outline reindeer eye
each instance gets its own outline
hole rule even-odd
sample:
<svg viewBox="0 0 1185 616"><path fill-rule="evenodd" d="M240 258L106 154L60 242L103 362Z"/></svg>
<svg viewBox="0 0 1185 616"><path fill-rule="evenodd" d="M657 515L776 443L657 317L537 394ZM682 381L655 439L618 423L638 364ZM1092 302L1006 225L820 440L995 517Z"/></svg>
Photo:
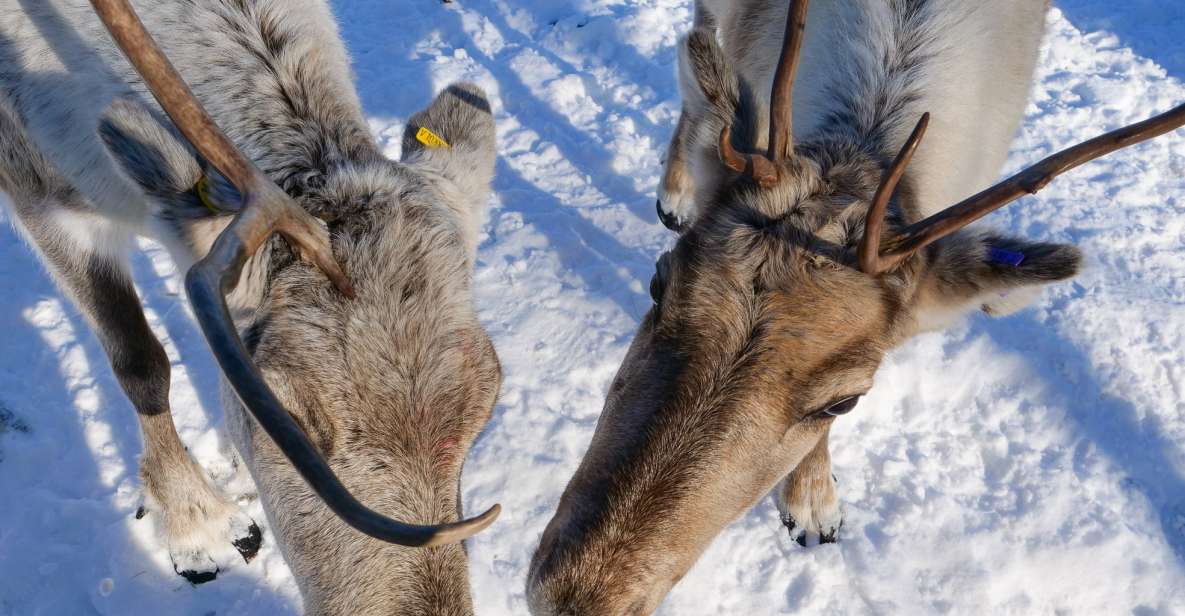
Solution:
<svg viewBox="0 0 1185 616"><path fill-rule="evenodd" d="M845 398L831 404L822 411L817 414L824 416L836 417L850 413L857 405L861 397L858 395Z"/></svg>

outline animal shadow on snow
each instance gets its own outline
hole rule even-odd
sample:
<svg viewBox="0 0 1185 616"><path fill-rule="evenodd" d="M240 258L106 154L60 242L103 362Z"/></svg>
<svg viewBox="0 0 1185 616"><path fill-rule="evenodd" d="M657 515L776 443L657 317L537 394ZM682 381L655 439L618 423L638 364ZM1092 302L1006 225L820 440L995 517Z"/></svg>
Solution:
<svg viewBox="0 0 1185 616"><path fill-rule="evenodd" d="M632 188L633 180L611 170L612 153L533 93L507 61L516 52L528 49L540 55L567 74L585 73L540 47L509 25L500 11L490 3L475 1L453 6L406 1L385 4L376 11L393 16L365 23L343 18L343 34L358 66L360 92L366 113L402 117L425 103L432 94L430 86L415 89L416 96L390 95L397 83L433 84L422 59L378 73L361 61L372 53L370 39L379 24L399 23L406 43L382 53L399 64L400 51L411 51L417 42L441 36L446 44L462 49L497 81L499 97L507 114L538 135L541 142L555 147L580 175L592 177L591 187L605 195L611 202L625 204L631 214L658 227L653 210L654 197L641 194ZM650 303L646 293L630 290L630 278L644 290L652 275L656 255L622 244L618 239L581 215L579 208L569 207L512 168L502 157L498 159L494 185L504 209L522 214L524 222L544 233L567 271L583 278L590 292L608 296L630 317L639 321ZM463 27L465 16L481 15L508 41L506 50L492 57L479 50ZM652 137L662 144L669 135L667 129L656 128ZM348 15L351 9L336 7L340 18ZM639 115L634 109L613 111ZM611 103L597 101L607 109ZM670 87L674 92L673 68Z"/></svg>
<svg viewBox="0 0 1185 616"><path fill-rule="evenodd" d="M27 426L28 434L4 434L4 460L0 461L0 489L16 506L0 508L0 525L17 530L0 556L6 574L0 578L0 613L77 613L89 604L100 613L112 613L129 604L162 613L208 613L210 605L229 605L248 600L262 612L287 611L288 599L258 585L258 574L245 571L260 564L240 564L219 576L218 581L195 589L169 569L164 544L156 540L146 546L131 531L151 530L149 519L134 520L140 489L137 457L142 449L136 414L113 375L104 352L83 318L61 292L5 220L0 226L0 281L11 291L0 305L0 320L6 353L0 356L0 388L8 408ZM161 297L165 283L140 258L134 259L136 279L149 309L155 312L171 337L205 342L187 323L186 311L176 309L181 297ZM216 400L217 372L210 358L180 353L203 408L211 425L222 419ZM49 302L59 303L61 319L38 323L30 316ZM100 590L105 577L114 582L109 590ZM82 376L74 371L85 365Z"/></svg>
<svg viewBox="0 0 1185 616"><path fill-rule="evenodd" d="M635 178L622 175L611 167L614 153L601 144L613 141L612 127L622 121L609 119L610 114L630 120L660 148L665 147L675 126L657 126L642 112L652 102L635 107L613 101L610 93L604 92L591 69L628 67L626 73L630 79L641 79L657 93L677 94L674 63L677 55L673 46L661 50L654 59L642 56L625 40L612 15L580 19L585 14L580 7L559 3L551 7L553 15L533 15L538 21L533 32L527 35L511 26L502 10L488 0L470 0L447 12L454 15L462 35L472 43L463 32L461 21L466 14L483 17L508 43L496 57L489 56L471 44L464 46L467 52L492 73L498 82L505 110L561 151L565 160L593 179L592 186L613 202L623 204L630 213L644 222L657 225L653 194L648 182L647 192L641 194L635 187ZM603 109L596 123L596 140L573 124L571 120L531 93L521 74L508 66L517 52L528 49L565 75L579 76L590 100ZM614 40L611 59L603 64L596 48L591 49L586 67L575 66L531 37L543 40L568 35L578 37L577 33L564 31L572 20L578 21L574 29L591 28ZM661 152L657 148L652 154L656 161ZM621 7L605 7L620 13Z"/></svg>
<svg viewBox="0 0 1185 616"><path fill-rule="evenodd" d="M1175 471L1168 454L1175 446L1153 424L1138 422L1136 408L1128 401L1108 393L1085 353L1027 312L1000 320L978 319L978 323L1002 348L1026 350L1032 358L1054 358L1058 361L1031 361L1031 369L1052 387L1052 395L1063 400L1074 429L1082 436L1074 458L1084 455L1091 443L1130 479L1124 485L1147 500L1158 517L1165 539L1185 569L1185 531L1181 527L1185 511L1185 478ZM602 165L586 161L610 161L613 154L539 99L505 60L521 49L530 49L567 74L587 74L512 28L494 2L471 0L453 8L406 0L390 5L393 13L420 13L432 18L417 19L417 38L440 35L457 48L462 48L496 79L506 111L557 148L575 168L593 178L593 186L651 223L653 196L643 196L632 188L631 180ZM616 268L624 267L636 280L648 281L653 269L653 256L626 246L514 170L500 158L494 187L503 199L503 207L520 213L549 237L566 268L585 277L590 292L606 293L636 320L650 303L640 294L628 291L614 277ZM1121 43L1154 60L1178 77L1185 75L1185 40L1176 36L1177 28L1156 26L1154 33L1142 15L1157 14L1159 23L1185 23L1185 5L1166 8L1161 0L1137 0L1139 10L1115 12L1113 5L1086 0L1059 0L1058 4L1074 24L1087 31L1105 29L1119 35ZM647 71L655 91L675 91L673 68L658 76L654 68L668 52L673 63L674 50L663 50L657 59L644 58L623 41L614 52L614 61ZM506 41L505 49L491 57L480 51L464 31L462 11L486 18ZM604 99L596 101L605 109L633 119L655 143L664 144L673 127L657 127L635 109L621 107ZM363 80L363 95L368 111L382 110L390 101L381 96L382 90L368 92ZM423 102L417 99L386 110L399 115ZM599 135L606 141L612 136L604 132Z"/></svg>
<svg viewBox="0 0 1185 616"><path fill-rule="evenodd" d="M1074 471L1077 476L1091 471L1079 464L1083 456L1089 455L1091 445L1107 457L1112 465L1126 476L1123 485L1129 493L1135 492L1145 499L1158 518L1166 542L1174 552L1181 567L1185 571L1185 478L1176 469L1169 452L1183 446L1171 441L1157 429L1154 421L1139 422L1137 408L1130 402L1107 392L1090 358L1075 344L1059 335L1053 327L1037 320L1029 310L1001 319L977 317L975 326L983 328L999 347L1022 353L1028 358L1028 368L1049 385L1051 398L1064 406L1067 416L1082 439L1075 445ZM1113 520L1114 524L1139 523L1133 520ZM1076 301L1072 298L1056 300L1052 311L1057 311L1057 302Z"/></svg>
<svg viewBox="0 0 1185 616"><path fill-rule="evenodd" d="M153 566L151 556L165 553L163 542L142 546L127 526L139 499L138 456L142 449L137 416L111 371L107 357L80 313L61 292L7 220L10 212L3 212L0 234L0 278L10 279L9 293L0 305L6 352L0 359L0 389L17 415L21 416L34 437L11 443L5 464L13 468L37 469L27 473L0 473L0 490L25 504L0 513L6 527L22 529L0 560L19 559L0 579L0 606L8 610L14 600L39 602L13 613L27 613L35 608L52 613L76 613L87 604L100 612L119 611L118 605L127 602L172 613L202 611L210 604L229 605L248 599L264 610L286 606L289 600L269 592L238 567L224 573L214 585L187 593L177 592L190 586L165 565ZM198 403L211 426L222 421L218 399L218 373L184 307L184 294L171 291L167 280L157 275L146 255L133 250L131 264L143 304L172 341L167 347L177 361L172 367L175 378L183 367L196 392ZM43 32L53 32L58 57L67 58L87 45L57 14L38 6L34 27ZM59 304L61 318L40 327L30 317L50 301ZM69 79L70 65L65 73L48 73L30 78ZM12 42L0 37L0 58L12 50ZM123 493L129 487L137 492L132 498ZM134 524L152 524L147 518Z"/></svg>

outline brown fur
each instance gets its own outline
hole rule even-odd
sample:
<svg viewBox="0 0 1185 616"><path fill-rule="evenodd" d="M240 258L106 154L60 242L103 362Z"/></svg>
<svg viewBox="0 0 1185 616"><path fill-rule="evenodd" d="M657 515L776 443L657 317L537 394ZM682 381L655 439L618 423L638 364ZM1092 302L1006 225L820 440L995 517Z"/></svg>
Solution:
<svg viewBox="0 0 1185 616"><path fill-rule="evenodd" d="M726 169L716 145L724 125L733 126L733 148L755 152L765 124L762 105L729 66L753 50L722 50L710 30L698 29L686 40L682 53L685 118L683 151L694 157L697 213L671 252L660 257L651 290L656 303L645 318L611 388L589 450L564 493L534 557L528 579L529 605L538 615L649 614L721 530L782 481L774 496L784 513L800 511L824 534L818 510L836 506L826 437L833 418L823 413L837 402L867 392L884 353L929 324L932 314L991 305L998 293L1073 276L1080 257L1074 248L962 232L930 247L887 274L875 278L858 270L855 253L870 199L905 133L892 127L916 122L904 104L870 108L868 115L837 116L829 129L798 145L797 156L781 164L776 185L766 189ZM917 174L909 174L890 209L889 233L917 219ZM1026 259L1020 268L992 263L987 254L992 247L1024 252ZM902 66L923 61L902 50ZM755 2L767 11L775 2ZM900 77L889 71L894 88ZM913 100L905 89L898 99Z"/></svg>

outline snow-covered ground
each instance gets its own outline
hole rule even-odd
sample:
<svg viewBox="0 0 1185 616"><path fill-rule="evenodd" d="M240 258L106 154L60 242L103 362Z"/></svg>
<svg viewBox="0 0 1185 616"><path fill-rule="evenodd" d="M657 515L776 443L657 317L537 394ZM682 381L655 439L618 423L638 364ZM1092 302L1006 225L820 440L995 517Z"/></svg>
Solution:
<svg viewBox="0 0 1185 616"><path fill-rule="evenodd" d="M1088 253L1088 269L1077 281L1052 288L1036 306L1001 321L977 316L948 332L923 336L890 356L860 410L836 423L831 446L847 521L839 544L803 549L791 543L766 502L728 528L665 602L660 614L902 613L1185 614L1185 134L1179 133L1091 164L991 218L990 223L1028 237L1075 242ZM463 495L474 507L498 501L506 508L497 524L470 544L472 582L479 614L524 614L524 576L535 544L590 438L607 386L645 309L654 258L673 238L655 221L653 189L679 107L672 68L676 38L690 26L691 0L459 0L341 0L335 3L373 129L396 157L404 119L453 79L477 80L494 95L502 156L478 262L477 299L507 375L497 410L467 462ZM269 534L261 557L195 589L174 574L147 521L133 518L141 497L135 461L141 447L135 418L93 336L8 225L0 227L0 614L286 614L300 611L295 585ZM1057 0L1028 117L1009 164L1013 169L1074 141L1185 102L1185 4L1177 0ZM134 265L151 323L174 361L172 406L185 443L220 482L230 477L220 438L216 371L179 292L178 275L161 249L146 242ZM231 485L231 491L248 497L251 486Z"/></svg>

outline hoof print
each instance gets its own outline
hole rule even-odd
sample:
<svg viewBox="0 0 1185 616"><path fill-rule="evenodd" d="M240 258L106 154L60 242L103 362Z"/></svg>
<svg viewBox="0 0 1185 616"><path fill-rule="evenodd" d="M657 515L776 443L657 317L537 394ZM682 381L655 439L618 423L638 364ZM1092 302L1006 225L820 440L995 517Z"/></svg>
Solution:
<svg viewBox="0 0 1185 616"><path fill-rule="evenodd" d="M258 525L252 523L249 527L247 536L234 540L232 544L243 558L245 562L250 563L253 558L257 555L262 543L262 533Z"/></svg>

